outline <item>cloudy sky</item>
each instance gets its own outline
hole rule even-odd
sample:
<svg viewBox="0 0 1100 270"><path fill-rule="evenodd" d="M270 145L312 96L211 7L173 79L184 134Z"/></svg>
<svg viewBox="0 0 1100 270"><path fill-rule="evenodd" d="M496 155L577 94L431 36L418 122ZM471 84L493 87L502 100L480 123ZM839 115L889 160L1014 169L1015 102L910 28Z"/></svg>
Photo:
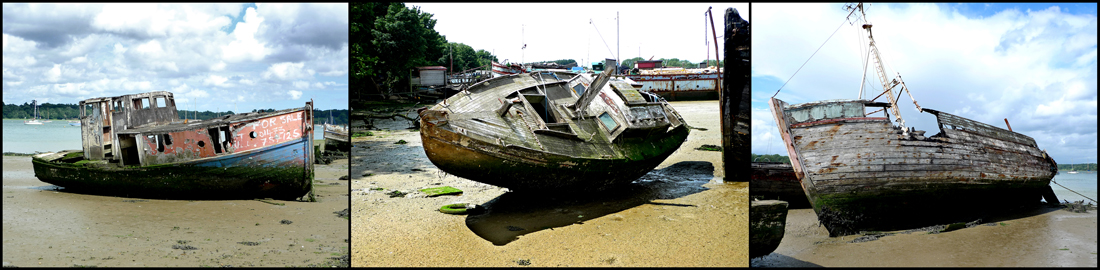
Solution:
<svg viewBox="0 0 1100 270"><path fill-rule="evenodd" d="M725 9L733 7L747 20L749 15L748 3L497 3L406 3L406 6L419 6L423 12L431 13L437 21L435 29L450 41L464 43L474 48L494 52L498 59L514 62L528 62L573 59L583 64L615 57L621 50L622 60L637 57L660 59L671 58L701 62L708 57L708 42L710 59L715 59L712 34L709 28L710 23L704 16L709 6L713 8L714 26L722 28ZM616 11L622 23L617 26ZM722 36L722 29L715 33Z"/></svg>
<svg viewBox="0 0 1100 270"><path fill-rule="evenodd" d="M348 8L346 3L330 4L18 4L3 3L3 102L7 104L24 104L36 98L39 102L74 104L84 99L164 90L174 92L178 109L245 112L255 109L283 109L302 106L312 98L317 109L348 109Z"/></svg>
<svg viewBox="0 0 1100 270"><path fill-rule="evenodd" d="M1003 128L1007 118L1013 130L1031 137L1059 163L1097 162L1097 16L1095 3L1079 4L873 4L865 8L889 75L899 73L921 107L940 110ZM791 104L830 99L855 99L858 95L862 69L860 36L866 36L858 26L844 22L847 13L841 4L780 4L762 3L752 5L753 55L752 63L753 153L787 155L766 102L835 31L835 35L820 50L782 89L776 97ZM934 115L917 112L908 96L903 94L899 106L907 124L932 135L938 133ZM877 83L873 69L868 71L868 88Z"/></svg>

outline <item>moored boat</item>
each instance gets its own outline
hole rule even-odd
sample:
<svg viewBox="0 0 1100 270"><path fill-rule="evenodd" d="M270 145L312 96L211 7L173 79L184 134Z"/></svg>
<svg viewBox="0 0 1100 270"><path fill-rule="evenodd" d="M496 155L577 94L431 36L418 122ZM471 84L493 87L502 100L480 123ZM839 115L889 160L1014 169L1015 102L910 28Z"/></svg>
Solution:
<svg viewBox="0 0 1100 270"><path fill-rule="evenodd" d="M793 169L821 223L827 228L832 236L847 235L862 231L902 229L961 221L971 221L984 215L1023 205L1038 203L1058 169L1054 160L1038 147L1034 139L1022 134L937 110L917 107L918 111L929 113L937 118L939 133L926 137L923 131L907 128L899 112L893 89L910 92L899 76L888 81L868 23L863 25L870 40L870 53L883 87L883 94L889 102L860 99L821 101L792 105L775 98L770 99L769 104L790 158ZM867 112L868 107L882 107L876 111ZM863 10L860 3L849 8ZM881 110L884 117L871 116Z"/></svg>
<svg viewBox="0 0 1100 270"><path fill-rule="evenodd" d="M656 94L668 100L708 100L719 99L718 86L723 77L722 70L713 67L708 68L691 69L677 68L670 68L647 70L642 70L635 74L624 75L640 84L640 90Z"/></svg>
<svg viewBox="0 0 1100 270"><path fill-rule="evenodd" d="M788 211L788 203L780 200L754 200L750 202L749 217L749 248L750 258L762 257L771 253L780 245L785 233L785 224Z"/></svg>
<svg viewBox="0 0 1100 270"><path fill-rule="evenodd" d="M179 120L172 93L164 91L89 99L80 102L82 149L35 155L32 159L35 175L42 181L67 188L97 190L133 196L274 198L291 199L303 196L310 190L313 178L312 115L312 102L307 102L305 107L269 112L241 113L208 120L183 122Z"/></svg>
<svg viewBox="0 0 1100 270"><path fill-rule="evenodd" d="M787 163L771 162L751 162L752 173L750 183L750 189L753 197L768 200L782 200L788 202L790 208L808 208L810 205L802 186L791 165Z"/></svg>
<svg viewBox="0 0 1100 270"><path fill-rule="evenodd" d="M526 69L522 65L516 64L501 64L493 61L491 70L493 78L498 77L526 73Z"/></svg>
<svg viewBox="0 0 1100 270"><path fill-rule="evenodd" d="M348 130L346 126L334 125L325 123L324 126L324 131L323 135L325 143L325 151L343 152L346 153L350 152L350 143Z"/></svg>
<svg viewBox="0 0 1100 270"><path fill-rule="evenodd" d="M653 95L642 93L610 74L593 75L567 72L538 72L494 78L481 82L421 112L421 136L427 157L443 171L472 180L516 190L552 190L597 191L632 182L654 168L675 151L687 137L688 129L679 114L666 102Z"/></svg>

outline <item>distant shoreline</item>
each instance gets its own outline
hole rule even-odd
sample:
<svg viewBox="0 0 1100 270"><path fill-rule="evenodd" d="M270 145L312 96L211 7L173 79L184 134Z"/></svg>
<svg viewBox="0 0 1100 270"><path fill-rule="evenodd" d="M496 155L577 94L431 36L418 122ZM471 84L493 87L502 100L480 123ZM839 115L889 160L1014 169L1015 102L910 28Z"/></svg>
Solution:
<svg viewBox="0 0 1100 270"><path fill-rule="evenodd" d="M7 152L3 152L3 156L32 156L36 154L28 153L23 153Z"/></svg>

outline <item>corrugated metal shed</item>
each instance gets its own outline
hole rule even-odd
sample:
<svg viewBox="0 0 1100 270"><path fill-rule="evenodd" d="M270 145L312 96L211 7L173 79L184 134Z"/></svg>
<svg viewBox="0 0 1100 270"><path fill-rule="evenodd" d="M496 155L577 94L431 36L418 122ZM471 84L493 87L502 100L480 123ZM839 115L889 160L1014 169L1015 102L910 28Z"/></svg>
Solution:
<svg viewBox="0 0 1100 270"><path fill-rule="evenodd" d="M423 67L417 67L420 74L420 79L419 83L423 86L433 86L446 85L445 76L446 68L441 66L425 66Z"/></svg>

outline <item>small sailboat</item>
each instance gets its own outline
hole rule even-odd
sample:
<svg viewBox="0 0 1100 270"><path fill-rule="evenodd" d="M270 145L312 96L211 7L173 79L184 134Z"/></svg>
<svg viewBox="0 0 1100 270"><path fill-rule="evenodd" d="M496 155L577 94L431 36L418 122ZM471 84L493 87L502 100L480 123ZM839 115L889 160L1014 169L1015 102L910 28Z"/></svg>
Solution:
<svg viewBox="0 0 1100 270"><path fill-rule="evenodd" d="M37 105L36 100L32 100L32 104L34 107L33 119L29 120L25 120L24 123L26 125L43 125L44 123L37 118Z"/></svg>

